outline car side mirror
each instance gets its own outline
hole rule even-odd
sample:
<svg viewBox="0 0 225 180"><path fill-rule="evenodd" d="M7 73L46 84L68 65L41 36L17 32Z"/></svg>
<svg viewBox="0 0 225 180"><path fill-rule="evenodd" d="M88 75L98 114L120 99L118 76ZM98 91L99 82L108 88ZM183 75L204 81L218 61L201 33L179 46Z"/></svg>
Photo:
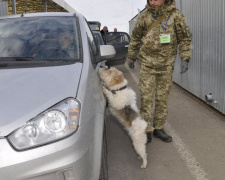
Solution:
<svg viewBox="0 0 225 180"><path fill-rule="evenodd" d="M115 48L111 45L100 45L100 58L101 60L105 60L112 59L116 54Z"/></svg>

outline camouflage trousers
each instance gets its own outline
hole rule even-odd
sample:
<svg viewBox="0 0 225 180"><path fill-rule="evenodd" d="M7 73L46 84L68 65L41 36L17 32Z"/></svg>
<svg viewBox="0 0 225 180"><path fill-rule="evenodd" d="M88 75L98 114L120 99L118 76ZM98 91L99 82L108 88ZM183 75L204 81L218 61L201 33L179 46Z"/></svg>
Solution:
<svg viewBox="0 0 225 180"><path fill-rule="evenodd" d="M147 67L143 65L141 65L140 77L139 88L140 86L141 96L141 107L140 112L142 116L147 122L148 123L148 127L151 127L153 122L153 127L156 129L162 129L167 116L167 111L168 113L167 107L168 95L173 83L172 78L173 71L174 67L172 66L166 66L159 68L155 69ZM149 128L146 130L150 129L152 128Z"/></svg>

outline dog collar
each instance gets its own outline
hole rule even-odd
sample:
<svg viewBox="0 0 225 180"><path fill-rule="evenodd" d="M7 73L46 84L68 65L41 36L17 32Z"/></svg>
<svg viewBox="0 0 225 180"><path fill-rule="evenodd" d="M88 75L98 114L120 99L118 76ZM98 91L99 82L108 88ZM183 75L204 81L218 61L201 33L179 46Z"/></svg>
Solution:
<svg viewBox="0 0 225 180"><path fill-rule="evenodd" d="M114 94L116 94L116 91L120 91L126 89L128 87L126 86L122 87L119 89L115 90L111 90L107 87L105 85L106 89L107 89L113 93Z"/></svg>

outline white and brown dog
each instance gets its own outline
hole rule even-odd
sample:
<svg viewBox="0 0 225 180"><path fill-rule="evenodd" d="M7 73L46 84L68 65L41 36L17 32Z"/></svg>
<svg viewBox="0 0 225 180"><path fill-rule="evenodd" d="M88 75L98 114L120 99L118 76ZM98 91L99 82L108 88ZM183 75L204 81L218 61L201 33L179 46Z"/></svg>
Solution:
<svg viewBox="0 0 225 180"><path fill-rule="evenodd" d="M146 145L147 139L146 132L147 124L145 120L141 118L136 102L136 93L129 87L127 87L127 81L124 77L122 72L113 67L109 69L105 68L100 68L99 73L101 78L103 82L103 91L108 99L110 110L112 114L116 117L125 128L128 132L130 136L133 143L134 148L139 156L143 161L141 168L146 168L147 164L147 160Z"/></svg>

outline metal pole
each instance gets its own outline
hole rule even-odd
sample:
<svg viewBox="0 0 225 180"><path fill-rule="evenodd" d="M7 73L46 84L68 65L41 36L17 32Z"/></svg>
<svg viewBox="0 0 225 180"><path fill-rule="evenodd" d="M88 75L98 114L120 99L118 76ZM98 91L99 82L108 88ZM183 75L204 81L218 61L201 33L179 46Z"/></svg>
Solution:
<svg viewBox="0 0 225 180"><path fill-rule="evenodd" d="M45 0L44 9L45 12L47 12L47 0Z"/></svg>
<svg viewBox="0 0 225 180"><path fill-rule="evenodd" d="M15 14L16 14L16 0L12 0L12 13Z"/></svg>

